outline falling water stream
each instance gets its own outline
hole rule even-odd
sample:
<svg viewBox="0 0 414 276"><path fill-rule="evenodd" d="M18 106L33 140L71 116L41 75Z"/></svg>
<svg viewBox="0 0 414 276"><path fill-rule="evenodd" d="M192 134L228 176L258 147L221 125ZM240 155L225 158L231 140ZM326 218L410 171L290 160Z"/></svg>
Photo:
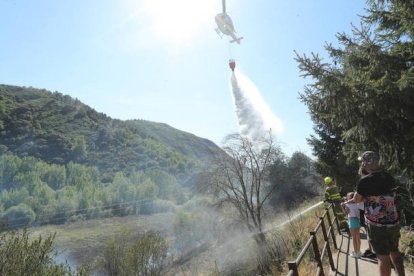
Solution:
<svg viewBox="0 0 414 276"><path fill-rule="evenodd" d="M259 91L250 79L236 69L231 73L231 87L235 109L238 121L240 132L241 135L246 136L253 140L261 139L270 129L273 134L282 133L283 127L281 120L273 114L271 110L262 97Z"/></svg>

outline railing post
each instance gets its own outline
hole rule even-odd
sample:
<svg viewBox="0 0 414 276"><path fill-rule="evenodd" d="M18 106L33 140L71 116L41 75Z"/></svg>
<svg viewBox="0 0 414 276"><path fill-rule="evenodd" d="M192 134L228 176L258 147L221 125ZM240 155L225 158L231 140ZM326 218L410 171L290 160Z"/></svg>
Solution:
<svg viewBox="0 0 414 276"><path fill-rule="evenodd" d="M324 239L325 243L326 243L328 256L329 261L331 268L332 271L335 271L336 269L333 261L332 252L331 252L329 240L326 229L324 222L324 218L322 217L320 218L321 222L321 226ZM334 236L333 238L335 238ZM322 257L323 259L323 256Z"/></svg>
<svg viewBox="0 0 414 276"><path fill-rule="evenodd" d="M333 254L331 250L329 237L331 236L334 247L338 250L336 239L334 222L336 219L336 225L340 235L339 221L336 213L332 203L326 208L326 211L322 217L319 217L320 221L314 231L309 232L310 236L302 250L295 261L288 262L288 266L289 270L288 276L299 276L298 268L301 262L308 252L309 252L311 245L313 249L313 253L315 261L317 268L317 275L320 276L326 275L324 273L323 261L327 253L330 267L330 271L337 271L333 258ZM319 249L317 233L321 228L322 230L323 237L322 250ZM334 218L332 221L329 212L332 207ZM327 227L325 223L325 216L328 219L329 229Z"/></svg>
<svg viewBox="0 0 414 276"><path fill-rule="evenodd" d="M297 265L295 261L290 261L292 262L288 262L288 267L290 271L293 271L293 276L297 276L299 275L298 273L298 269Z"/></svg>
<svg viewBox="0 0 414 276"><path fill-rule="evenodd" d="M312 237L312 243L314 251L314 256L317 263L317 265L320 269L321 273L321 275L324 275L323 267L321 258L319 250L317 240L316 233L315 231L311 231L310 234Z"/></svg>
<svg viewBox="0 0 414 276"><path fill-rule="evenodd" d="M331 233L334 246L335 249L339 249L338 248L336 241L334 230L334 229L330 216L329 212L329 208L326 208L328 221L329 223L330 231Z"/></svg>

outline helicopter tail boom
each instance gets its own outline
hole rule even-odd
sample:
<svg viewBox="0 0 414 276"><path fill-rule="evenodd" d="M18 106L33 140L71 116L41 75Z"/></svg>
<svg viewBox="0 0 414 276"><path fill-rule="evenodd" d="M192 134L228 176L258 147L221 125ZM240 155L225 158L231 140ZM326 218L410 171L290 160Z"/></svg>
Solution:
<svg viewBox="0 0 414 276"><path fill-rule="evenodd" d="M240 38L234 37L233 36L233 40L230 41L230 43L237 42L239 44L240 44L240 40L244 38L242 37L238 37Z"/></svg>

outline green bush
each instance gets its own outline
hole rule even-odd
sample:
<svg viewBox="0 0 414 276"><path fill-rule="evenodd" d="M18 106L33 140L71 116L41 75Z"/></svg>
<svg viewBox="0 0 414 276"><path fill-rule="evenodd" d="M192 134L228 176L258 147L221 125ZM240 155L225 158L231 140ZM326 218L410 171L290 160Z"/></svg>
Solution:
<svg viewBox="0 0 414 276"><path fill-rule="evenodd" d="M29 234L25 228L23 231L5 231L0 233L0 259L0 275L7 276L17 275L22 276L67 276L71 275L84 276L90 274L86 268L81 268L74 272L70 269L68 265L59 264L55 264L53 260L57 253L53 250L53 246L55 235L51 235L45 239L40 236L36 239L29 239Z"/></svg>
<svg viewBox="0 0 414 276"><path fill-rule="evenodd" d="M29 225L35 221L36 215L32 209L27 205L23 203L19 204L20 205L10 207L5 211L2 219L7 220L10 226L13 227L20 227L24 226Z"/></svg>
<svg viewBox="0 0 414 276"><path fill-rule="evenodd" d="M164 263L167 256L168 245L165 239L158 233L151 231L146 233L135 242L129 249L127 256L127 262L129 271L128 275L161 275L162 270L164 267Z"/></svg>
<svg viewBox="0 0 414 276"><path fill-rule="evenodd" d="M404 252L405 255L409 255L414 256L414 231L411 230L407 228L405 228L401 230L401 237L400 241L401 251Z"/></svg>
<svg viewBox="0 0 414 276"><path fill-rule="evenodd" d="M166 241L159 233L152 231L146 233L134 241L129 231L124 230L121 234L110 239L104 251L103 268L108 275L162 275L161 273L164 267L168 249L168 245Z"/></svg>

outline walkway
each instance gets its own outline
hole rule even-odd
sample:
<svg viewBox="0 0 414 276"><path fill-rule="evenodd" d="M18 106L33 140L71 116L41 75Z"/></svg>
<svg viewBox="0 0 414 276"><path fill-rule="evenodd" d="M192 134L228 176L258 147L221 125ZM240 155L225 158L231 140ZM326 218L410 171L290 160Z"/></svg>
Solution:
<svg viewBox="0 0 414 276"><path fill-rule="evenodd" d="M353 251L352 240L349 235L345 234L343 236L339 235L337 237L337 242L339 249L335 260L338 269L334 272L331 271L329 275L338 275L343 276L347 275L354 276L374 276L379 275L379 273L376 259L366 258L362 258L357 259L350 256L349 253ZM368 248L368 244L365 232L361 229L361 250L363 251ZM406 276L414 276L414 272L409 272L406 268ZM391 275L397 275L393 270Z"/></svg>

